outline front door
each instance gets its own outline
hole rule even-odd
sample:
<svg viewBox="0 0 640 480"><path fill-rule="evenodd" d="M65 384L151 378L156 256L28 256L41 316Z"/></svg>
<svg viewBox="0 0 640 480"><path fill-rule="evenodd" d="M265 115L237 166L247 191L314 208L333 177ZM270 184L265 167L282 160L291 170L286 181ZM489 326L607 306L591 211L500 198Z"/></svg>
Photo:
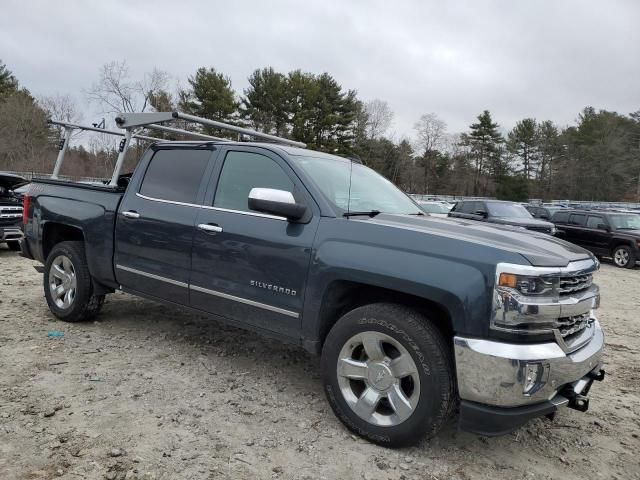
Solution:
<svg viewBox="0 0 640 480"><path fill-rule="evenodd" d="M116 223L115 250L115 271L117 280L126 289L188 306L189 294L188 288L194 225L207 183L203 181L212 152L210 148L186 148L178 149L156 149L147 166L139 165L144 171L133 179L121 204Z"/></svg>
<svg viewBox="0 0 640 480"><path fill-rule="evenodd" d="M318 224L319 215L315 212L308 223L290 223L286 219L251 211L248 207L248 195L252 188L273 188L292 192L298 201L305 203L310 208L315 208L311 198L284 160L270 151L254 147L230 146L222 149L205 202L197 217L194 237L190 294L193 307L231 319L290 336L298 334L313 241Z"/></svg>

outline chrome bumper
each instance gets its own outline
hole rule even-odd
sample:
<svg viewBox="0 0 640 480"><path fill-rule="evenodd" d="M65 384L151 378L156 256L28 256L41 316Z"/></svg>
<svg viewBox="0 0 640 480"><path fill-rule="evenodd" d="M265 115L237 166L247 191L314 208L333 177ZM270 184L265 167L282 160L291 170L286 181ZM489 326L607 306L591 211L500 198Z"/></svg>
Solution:
<svg viewBox="0 0 640 480"><path fill-rule="evenodd" d="M513 344L487 340L458 337L454 337L454 345L459 395L462 400L499 407L518 407L548 400L557 403L567 403L556 396L563 387L577 382L600 364L604 345L604 335L598 322L594 316L592 321L580 337L590 338L582 347L570 353L566 353L556 342L533 344ZM536 373L531 381L532 372Z"/></svg>
<svg viewBox="0 0 640 480"><path fill-rule="evenodd" d="M6 227L4 228L0 227L0 242L9 241L16 241L22 239L24 235L20 228L10 227Z"/></svg>

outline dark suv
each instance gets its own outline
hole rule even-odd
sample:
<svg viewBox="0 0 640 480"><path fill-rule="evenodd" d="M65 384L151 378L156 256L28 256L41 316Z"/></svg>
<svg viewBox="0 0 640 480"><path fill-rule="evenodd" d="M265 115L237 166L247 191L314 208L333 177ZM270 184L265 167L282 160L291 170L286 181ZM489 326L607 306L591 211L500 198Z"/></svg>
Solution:
<svg viewBox="0 0 640 480"><path fill-rule="evenodd" d="M553 223L541 220L535 219L523 205L512 202L493 200L475 200L469 201L465 200L457 203L449 213L450 217L481 221L524 228L530 230L553 235L556 231Z"/></svg>
<svg viewBox="0 0 640 480"><path fill-rule="evenodd" d="M552 218L557 228L559 237L591 251L597 256L610 256L613 260L615 265L622 268L634 268L637 259L640 259L640 215L625 213L596 211L570 210L555 213Z"/></svg>

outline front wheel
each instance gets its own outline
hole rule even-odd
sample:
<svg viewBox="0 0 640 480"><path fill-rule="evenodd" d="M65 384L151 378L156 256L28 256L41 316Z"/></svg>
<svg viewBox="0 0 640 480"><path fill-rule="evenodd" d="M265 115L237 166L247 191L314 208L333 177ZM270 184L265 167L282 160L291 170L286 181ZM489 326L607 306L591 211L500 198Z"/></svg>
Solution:
<svg viewBox="0 0 640 480"><path fill-rule="evenodd" d="M400 447L415 444L423 437L435 435L449 418L455 405L455 394L451 350L442 334L429 319L414 310L401 305L381 303L358 308L343 316L331 330L324 344L322 355L322 370L326 395L336 415L353 432L377 444L392 447Z"/></svg>
<svg viewBox="0 0 640 480"><path fill-rule="evenodd" d="M634 268L636 260L633 250L628 246L622 245L615 248L612 255L614 263L617 267L624 268Z"/></svg>
<svg viewBox="0 0 640 480"><path fill-rule="evenodd" d="M104 295L94 295L91 277L88 269L83 242L67 241L55 245L48 257L45 266L43 279L45 295L49 308L56 317L65 321L74 322L88 320L96 316L100 311L104 301Z"/></svg>

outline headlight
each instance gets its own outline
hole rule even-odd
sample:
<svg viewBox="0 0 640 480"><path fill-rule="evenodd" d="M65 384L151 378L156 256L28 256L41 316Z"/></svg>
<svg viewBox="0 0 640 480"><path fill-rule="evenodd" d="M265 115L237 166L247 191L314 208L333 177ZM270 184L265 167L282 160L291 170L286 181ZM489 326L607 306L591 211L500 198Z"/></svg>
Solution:
<svg viewBox="0 0 640 480"><path fill-rule="evenodd" d="M542 295L553 296L557 293L557 289L559 285L559 276L537 276L521 275L503 272L499 274L497 287L504 287L514 289L525 295Z"/></svg>
<svg viewBox="0 0 640 480"><path fill-rule="evenodd" d="M552 226L550 232L551 235L555 235L557 232L557 228L554 226Z"/></svg>

